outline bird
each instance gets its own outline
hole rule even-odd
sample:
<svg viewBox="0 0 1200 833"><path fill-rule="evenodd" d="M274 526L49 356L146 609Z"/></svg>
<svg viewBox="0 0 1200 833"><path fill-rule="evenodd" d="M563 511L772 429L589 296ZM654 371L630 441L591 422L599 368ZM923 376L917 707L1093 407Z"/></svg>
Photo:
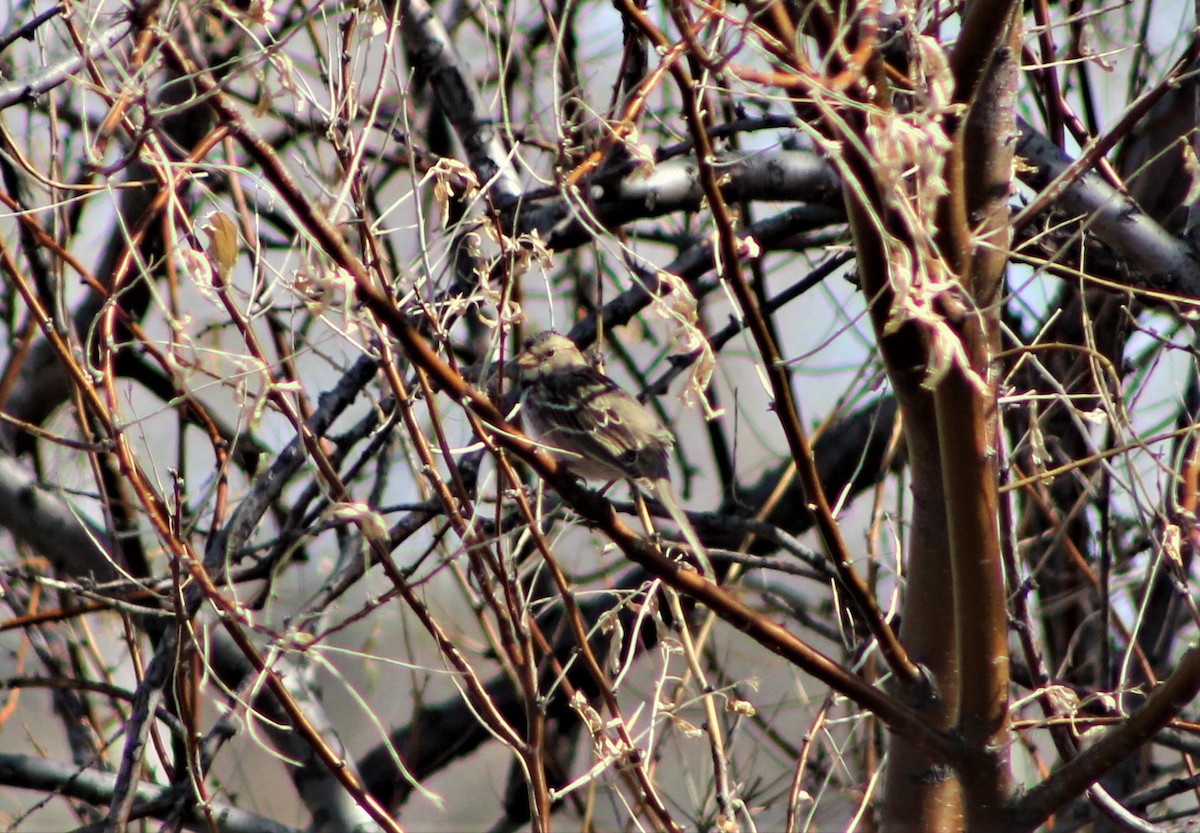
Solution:
<svg viewBox="0 0 1200 833"><path fill-rule="evenodd" d="M570 338L548 329L525 340L515 361L518 372L522 416L526 431L571 472L584 479L611 482L624 479L654 495L665 508L693 550L705 576L716 578L708 554L688 518L680 507L670 480L668 458L675 441L674 435L633 396L592 365Z"/></svg>

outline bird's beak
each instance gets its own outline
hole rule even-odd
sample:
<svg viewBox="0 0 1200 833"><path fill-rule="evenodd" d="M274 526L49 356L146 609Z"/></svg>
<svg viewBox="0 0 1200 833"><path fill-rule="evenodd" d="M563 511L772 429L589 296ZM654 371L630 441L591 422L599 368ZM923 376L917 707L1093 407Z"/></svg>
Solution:
<svg viewBox="0 0 1200 833"><path fill-rule="evenodd" d="M516 357L515 362L516 366L520 369L526 370L531 369L537 366L538 362L537 358L531 352L525 351Z"/></svg>

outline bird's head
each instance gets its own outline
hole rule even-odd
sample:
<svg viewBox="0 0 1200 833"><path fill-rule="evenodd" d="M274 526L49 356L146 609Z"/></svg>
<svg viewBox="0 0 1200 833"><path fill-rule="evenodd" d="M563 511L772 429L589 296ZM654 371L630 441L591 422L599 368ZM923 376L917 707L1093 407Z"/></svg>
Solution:
<svg viewBox="0 0 1200 833"><path fill-rule="evenodd" d="M588 366L586 359L578 348L571 340L556 332L547 330L527 339L522 346L522 351L515 360L523 378L534 378L563 369L580 366Z"/></svg>

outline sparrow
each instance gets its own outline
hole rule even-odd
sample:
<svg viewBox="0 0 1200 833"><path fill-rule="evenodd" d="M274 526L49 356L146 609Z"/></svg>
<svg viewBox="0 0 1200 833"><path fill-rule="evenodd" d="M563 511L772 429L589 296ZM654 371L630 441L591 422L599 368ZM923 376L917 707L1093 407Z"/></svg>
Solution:
<svg viewBox="0 0 1200 833"><path fill-rule="evenodd" d="M669 477L669 454L675 438L638 400L590 364L575 344L555 331L545 331L526 339L516 360L525 430L573 473L584 479L611 482L624 479L654 495L668 512L695 553L705 575L716 578L707 552L675 496Z"/></svg>

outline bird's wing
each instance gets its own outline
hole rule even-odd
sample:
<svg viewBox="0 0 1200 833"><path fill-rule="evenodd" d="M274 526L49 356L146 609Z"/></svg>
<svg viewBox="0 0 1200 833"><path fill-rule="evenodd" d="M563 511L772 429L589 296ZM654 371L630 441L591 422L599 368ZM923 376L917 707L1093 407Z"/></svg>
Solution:
<svg viewBox="0 0 1200 833"><path fill-rule="evenodd" d="M570 451L612 467L631 477L656 479L668 475L667 455L674 437L642 404L611 380L589 367L573 367L549 375L543 379L537 404L544 412L543 438Z"/></svg>

